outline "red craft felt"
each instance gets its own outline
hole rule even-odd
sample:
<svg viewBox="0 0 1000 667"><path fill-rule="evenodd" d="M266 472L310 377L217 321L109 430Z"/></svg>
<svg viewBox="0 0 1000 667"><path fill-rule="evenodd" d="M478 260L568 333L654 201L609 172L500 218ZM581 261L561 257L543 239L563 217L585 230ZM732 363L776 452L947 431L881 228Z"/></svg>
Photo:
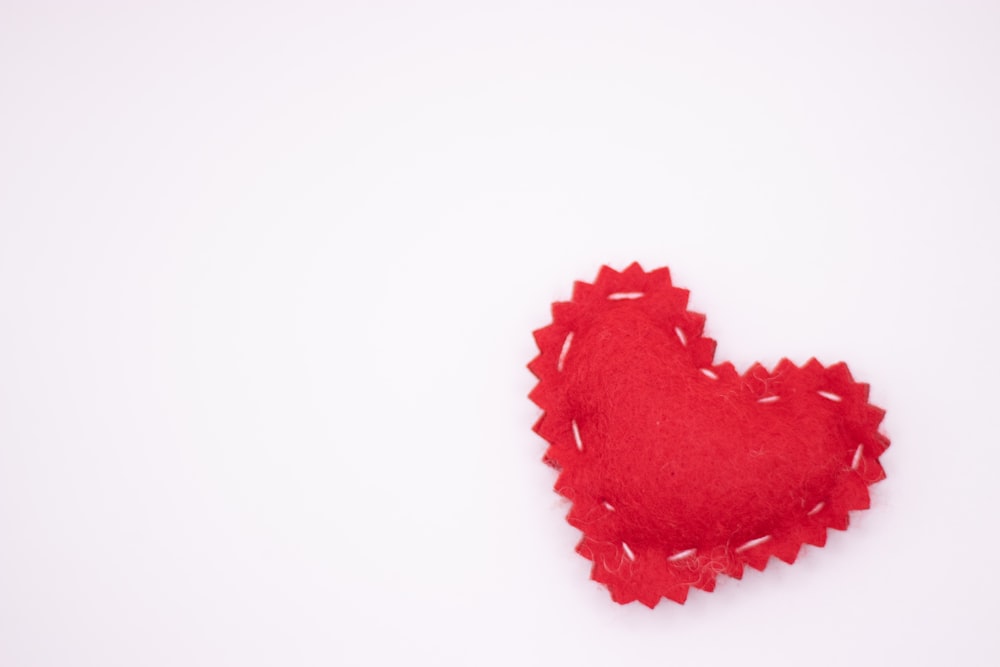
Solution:
<svg viewBox="0 0 1000 667"><path fill-rule="evenodd" d="M540 353L528 366L540 381L529 396L545 412L533 428L550 444L543 460L560 472L554 489L573 503L567 520L584 533L576 551L593 561L592 578L606 585L617 603L637 600L653 608L663 596L683 604L691 586L711 592L719 573L740 579L745 564L762 571L771 555L792 564L803 544L824 546L827 528L847 529L849 511L869 507L868 485L885 478L878 458L890 443L878 430L884 411L867 403L868 385L855 382L844 362L825 367L813 358L800 368L785 358L771 371L757 363L740 375L730 362L714 363L715 341L702 335L705 316L687 311L688 291L672 286L668 268L646 272L634 263L621 273L603 266L594 284L575 282L572 301L553 304L553 324L534 332Z"/></svg>

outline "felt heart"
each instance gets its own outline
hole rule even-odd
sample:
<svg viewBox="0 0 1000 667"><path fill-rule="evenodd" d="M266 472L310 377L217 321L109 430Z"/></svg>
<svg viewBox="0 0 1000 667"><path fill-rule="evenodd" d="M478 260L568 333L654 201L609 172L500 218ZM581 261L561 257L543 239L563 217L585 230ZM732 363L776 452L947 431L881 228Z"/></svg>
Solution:
<svg viewBox="0 0 1000 667"><path fill-rule="evenodd" d="M827 528L847 529L849 511L869 507L868 485L885 478L878 458L890 442L877 430L885 411L868 404L868 385L855 382L844 363L825 367L813 358L800 368L784 358L771 372L757 363L740 375L730 363L713 363L715 341L702 335L705 316L687 311L688 291L672 286L668 268L646 272L634 263L621 273L603 266L593 285L576 282L571 302L553 303L553 324L534 332L540 353L528 366L540 381L529 396L544 412L534 428L549 444L544 460L560 472L554 489L573 503L567 520L584 534L576 550L593 562L592 579L605 584L619 604L637 600L653 608L663 596L683 604L691 586L712 591L718 574L741 578L745 564L763 570L771 555L792 564L803 544L824 546Z"/></svg>

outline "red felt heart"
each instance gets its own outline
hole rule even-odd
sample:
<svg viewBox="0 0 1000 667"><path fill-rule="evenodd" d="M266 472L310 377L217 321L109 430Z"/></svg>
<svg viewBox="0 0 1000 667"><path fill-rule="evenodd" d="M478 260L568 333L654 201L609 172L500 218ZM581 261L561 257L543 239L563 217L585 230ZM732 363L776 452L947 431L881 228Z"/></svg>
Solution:
<svg viewBox="0 0 1000 667"><path fill-rule="evenodd" d="M553 324L534 332L540 353L528 366L540 381L529 397L545 412L533 428L550 443L544 460L561 472L554 489L573 503L567 520L584 533L576 550L593 562L592 578L605 584L619 604L637 600L653 608L663 596L683 604L691 585L711 592L720 573L740 579L745 563L762 571L771 555L792 564L803 544L824 545L828 528L847 529L849 511L869 507L868 485L885 478L878 458L890 443L877 429L885 412L867 403L868 385L855 382L843 362L826 368L814 359L799 367L784 358L771 372L757 363L740 375L731 363L713 363L715 341L702 335L705 316L687 311L688 291L672 286L667 267L646 273L634 263L621 273L603 266L594 284L575 283L572 301L553 304Z"/></svg>

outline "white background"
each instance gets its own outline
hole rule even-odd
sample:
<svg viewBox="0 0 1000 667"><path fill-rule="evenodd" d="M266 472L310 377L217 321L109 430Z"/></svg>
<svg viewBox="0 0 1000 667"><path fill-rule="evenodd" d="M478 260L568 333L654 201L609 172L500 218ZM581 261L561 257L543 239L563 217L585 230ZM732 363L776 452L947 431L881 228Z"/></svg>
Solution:
<svg viewBox="0 0 1000 667"><path fill-rule="evenodd" d="M0 9L0 666L427 665L994 664L1000 654L997 492L1000 203L1000 6L990 2L670 3L662 2L3 3ZM589 577L538 438L529 430L539 413L529 402L532 330L548 323L548 306L606 262L620 269L632 261L670 267L719 342L719 357L737 363L845 359L887 412L887 481L874 488L874 507L791 567L779 563L676 605L619 607Z"/></svg>

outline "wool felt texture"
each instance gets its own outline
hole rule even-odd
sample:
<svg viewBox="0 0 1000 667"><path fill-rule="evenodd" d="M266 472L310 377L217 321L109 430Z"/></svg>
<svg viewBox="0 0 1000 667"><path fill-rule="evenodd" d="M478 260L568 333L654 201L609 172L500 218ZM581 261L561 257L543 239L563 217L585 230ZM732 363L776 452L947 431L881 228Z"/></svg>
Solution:
<svg viewBox="0 0 1000 667"><path fill-rule="evenodd" d="M719 573L740 579L746 565L763 570L771 555L793 564L803 544L824 545L828 528L846 530L849 511L869 508L868 486L886 477L878 459L890 442L878 429L885 411L868 404L868 385L855 382L844 362L825 367L813 358L801 367L784 358L772 371L757 363L740 375L730 362L714 363L715 341L703 335L705 316L686 310L689 291L672 286L668 268L646 272L636 263L619 273L605 265L592 285L576 281L571 301L552 304L553 323L533 333L541 353L528 365L539 381L529 396L544 412L533 429L549 443L543 460L560 472L554 489L573 503L566 520L584 533L576 551L593 562L591 578L606 585L616 603L638 601L652 608L664 597L683 604L691 587L712 591Z"/></svg>

